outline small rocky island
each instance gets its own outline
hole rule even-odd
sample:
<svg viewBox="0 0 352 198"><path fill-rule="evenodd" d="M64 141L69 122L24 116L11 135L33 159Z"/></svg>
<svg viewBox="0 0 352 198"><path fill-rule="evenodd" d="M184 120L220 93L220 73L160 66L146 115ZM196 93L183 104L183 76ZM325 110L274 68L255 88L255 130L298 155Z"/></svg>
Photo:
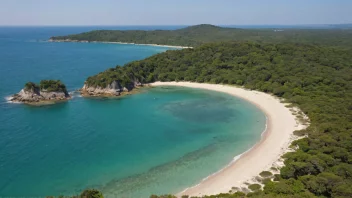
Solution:
<svg viewBox="0 0 352 198"><path fill-rule="evenodd" d="M127 75L120 65L115 68L111 68L94 76L89 77L80 91L81 95L87 97L91 96L92 97L111 97L132 94L130 93L135 92L135 88L143 86L133 75Z"/></svg>
<svg viewBox="0 0 352 198"><path fill-rule="evenodd" d="M67 91L66 86L59 80L42 80L39 85L32 82L27 82L22 90L18 93L13 95L10 101L15 102L19 102L29 104L39 105L52 104L61 101L65 101L71 98Z"/></svg>

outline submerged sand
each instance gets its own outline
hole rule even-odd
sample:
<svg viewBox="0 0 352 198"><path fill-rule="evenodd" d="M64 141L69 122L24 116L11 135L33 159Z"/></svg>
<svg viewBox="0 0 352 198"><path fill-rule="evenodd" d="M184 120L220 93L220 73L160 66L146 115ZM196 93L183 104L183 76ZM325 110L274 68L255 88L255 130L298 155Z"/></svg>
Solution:
<svg viewBox="0 0 352 198"><path fill-rule="evenodd" d="M184 82L156 82L151 84L153 86L180 86L194 88L198 88L222 92L238 97L242 98L252 103L262 110L267 115L267 127L265 133L263 133L261 141L257 143L254 147L240 156L236 156L231 164L228 165L218 172L204 179L198 184L192 187L186 189L178 194L179 196L184 195L194 196L211 195L228 192L234 187L243 187L245 182L249 182L263 171L268 170L272 167L278 167L282 166L282 161L281 156L285 153L290 151L289 147L293 140L297 138L293 134L294 131L303 129L307 126L300 123L296 117L289 108L276 97L262 92L248 90L237 87L225 85Z"/></svg>

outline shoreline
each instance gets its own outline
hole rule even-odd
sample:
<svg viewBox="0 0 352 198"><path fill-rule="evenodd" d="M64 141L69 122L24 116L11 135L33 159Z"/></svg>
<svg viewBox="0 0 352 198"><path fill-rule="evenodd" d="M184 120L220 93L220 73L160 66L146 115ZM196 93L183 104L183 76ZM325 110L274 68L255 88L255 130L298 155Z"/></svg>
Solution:
<svg viewBox="0 0 352 198"><path fill-rule="evenodd" d="M183 195L196 196L213 195L223 193L227 193L234 187L239 188L246 187L245 183L253 182L260 172L268 170L272 167L281 168L283 164L281 156L286 153L292 151L289 147L294 140L299 138L293 135L294 131L306 128L307 126L299 122L297 117L292 113L292 109L287 108L285 103L281 103L280 99L263 92L247 90L243 88L227 85L184 82L157 82L149 84L152 86L177 86L210 90L226 93L245 100L251 103L265 113L266 117L266 127L261 136L261 140L248 150L234 157L232 161L223 168L201 180L199 183L176 194L180 197Z"/></svg>
<svg viewBox="0 0 352 198"><path fill-rule="evenodd" d="M224 166L224 167L217 171L202 179L201 182L191 187L188 187L182 191L176 194L180 196L185 195L187 195L188 190L195 188L201 185L202 183L203 182L210 178L215 176L231 166L239 160L240 160L242 156L244 156L248 153L252 151L257 145L258 144L259 144L267 137L265 137L268 133L268 119L266 115L266 121L265 128L262 132L260 141L244 152L234 157L232 161ZM230 190L226 192L227 191L221 192L222 193L228 193L231 189ZM239 188L242 186L234 186ZM216 193L216 194L220 194L221 193ZM199 197L201 194L198 195ZM202 194L203 195L205 195L206 194ZM195 196L197 196L196 195L192 195Z"/></svg>
<svg viewBox="0 0 352 198"><path fill-rule="evenodd" d="M11 96L7 96L4 98L6 101L6 103L13 104L23 104L31 106L42 106L53 105L55 104L67 102L73 98L71 95L69 98L58 100L43 100L36 102L27 102L19 101L15 101L11 100L14 98Z"/></svg>
<svg viewBox="0 0 352 198"><path fill-rule="evenodd" d="M185 49L191 49L194 47L184 46L176 46L168 45L150 44L139 44L133 43L121 42L117 42L99 41L89 41L81 40L83 41L77 40L69 40L71 39L63 40L57 40L49 39L48 42L68 42L85 43L97 43L114 44L131 45L149 46L160 47L170 48Z"/></svg>

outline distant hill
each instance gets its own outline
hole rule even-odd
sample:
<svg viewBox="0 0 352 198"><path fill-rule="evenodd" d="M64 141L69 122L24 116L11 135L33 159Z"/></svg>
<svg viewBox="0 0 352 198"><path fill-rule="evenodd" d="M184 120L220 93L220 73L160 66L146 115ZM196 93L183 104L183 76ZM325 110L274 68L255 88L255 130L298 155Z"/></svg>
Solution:
<svg viewBox="0 0 352 198"><path fill-rule="evenodd" d="M352 29L352 24L333 24L329 25L329 27L341 29Z"/></svg>
<svg viewBox="0 0 352 198"><path fill-rule="evenodd" d="M268 29L250 29L228 28L206 24L202 24L175 30L156 30L152 31L134 30L97 30L78 34L63 36L55 36L49 39L56 41L80 41L91 42L95 41L100 42L120 42L140 44L153 44L164 45L187 46L191 46L193 47L212 42L241 41L272 42L276 43L281 42L307 43L334 46L344 46L348 47L352 46L352 30L348 29L344 30L340 29Z"/></svg>

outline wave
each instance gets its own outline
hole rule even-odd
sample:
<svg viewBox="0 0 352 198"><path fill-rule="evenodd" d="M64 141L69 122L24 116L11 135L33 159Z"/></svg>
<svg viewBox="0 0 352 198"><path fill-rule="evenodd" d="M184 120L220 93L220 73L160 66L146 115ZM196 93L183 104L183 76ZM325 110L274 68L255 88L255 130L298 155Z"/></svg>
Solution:
<svg viewBox="0 0 352 198"><path fill-rule="evenodd" d="M75 90L76 91L72 91L68 92L71 97L74 98L79 97L77 98L81 97L82 97L82 96L79 91Z"/></svg>
<svg viewBox="0 0 352 198"><path fill-rule="evenodd" d="M8 101L11 101L13 97L11 96L7 96L4 98Z"/></svg>
<svg viewBox="0 0 352 198"><path fill-rule="evenodd" d="M48 43L48 40L40 39L27 39L29 40L25 40L24 42L31 43Z"/></svg>
<svg viewBox="0 0 352 198"><path fill-rule="evenodd" d="M11 96L8 96L4 97L4 98L6 102L5 103L20 104L23 102L13 101L12 102L13 97ZM77 91L72 91L68 93L70 94L69 95L73 98L77 97L78 98L82 97L82 95Z"/></svg>
<svg viewBox="0 0 352 198"><path fill-rule="evenodd" d="M251 148L244 152L234 157L232 161L224 167L218 171L204 178L197 184L191 187L189 187L180 192L179 194L181 194L190 189L195 188L202 184L205 181L211 177L216 175L220 173L232 165L241 158L241 157L249 152L260 143L263 139L264 135L266 135L268 127L268 117L266 116L265 115L266 119L265 128L261 134L261 138L260 141L253 145Z"/></svg>
<svg viewBox="0 0 352 198"><path fill-rule="evenodd" d="M11 96L7 96L5 97L6 103L13 103L20 104L21 102L12 101L13 97Z"/></svg>

